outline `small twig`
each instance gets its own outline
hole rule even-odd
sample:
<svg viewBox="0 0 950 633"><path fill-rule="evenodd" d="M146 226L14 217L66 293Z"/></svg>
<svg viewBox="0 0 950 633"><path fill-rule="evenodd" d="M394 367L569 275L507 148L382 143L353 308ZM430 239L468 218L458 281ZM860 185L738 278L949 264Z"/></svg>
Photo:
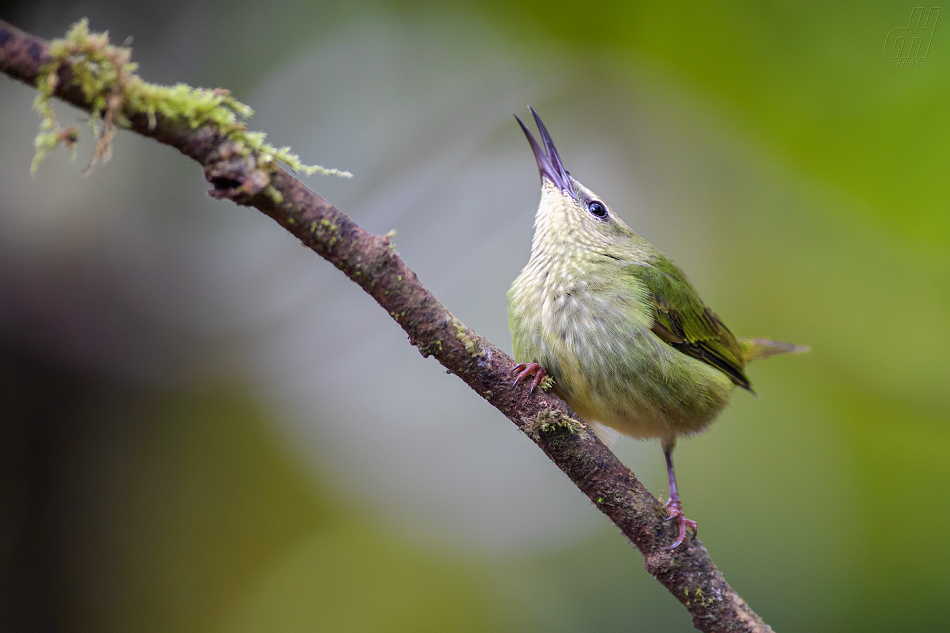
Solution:
<svg viewBox="0 0 950 633"><path fill-rule="evenodd" d="M282 169L261 163L274 160L238 146L226 131L210 122L194 127L158 111L139 111L126 104L110 104L109 110L123 118L130 130L172 146L203 166L212 197L259 209L335 266L366 291L397 321L424 356L433 356L525 432L603 513L607 515L644 555L646 568L688 609L697 628L707 632L772 631L727 583L700 542L694 539L673 550L668 547L675 537L676 528L663 520L668 516L662 505L558 397L540 391L526 401L526 387L511 388L513 360L487 340L462 324L427 290L396 253L388 236L372 235ZM51 63L50 44L0 21L0 71L35 87L44 65ZM91 99L74 81L71 62L58 61L53 95L87 112L96 111Z"/></svg>

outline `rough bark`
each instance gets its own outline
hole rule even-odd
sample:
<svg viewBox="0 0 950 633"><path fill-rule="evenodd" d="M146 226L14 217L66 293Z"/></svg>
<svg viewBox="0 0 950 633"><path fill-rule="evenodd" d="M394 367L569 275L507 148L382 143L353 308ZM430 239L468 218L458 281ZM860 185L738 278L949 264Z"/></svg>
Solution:
<svg viewBox="0 0 950 633"><path fill-rule="evenodd" d="M668 549L678 533L674 522L666 522L667 510L557 396L539 391L528 399L526 386L511 387L513 360L503 351L461 323L429 291L399 257L387 236L372 235L284 170L268 173L269 185L281 195L269 194L254 156L241 156L227 137L211 126L194 128L158 114L152 121L145 113L124 110L132 131L173 147L200 164L211 187L210 196L259 209L340 270L373 297L405 331L424 356L432 356L518 426L624 534L642 553L647 571L663 584L688 610L697 629L710 632L771 632L770 628L727 583L698 539L688 539L678 549ZM49 43L0 21L0 71L34 87L43 65L49 63ZM74 84L69 64L61 66L54 96L88 113L92 107L83 91Z"/></svg>

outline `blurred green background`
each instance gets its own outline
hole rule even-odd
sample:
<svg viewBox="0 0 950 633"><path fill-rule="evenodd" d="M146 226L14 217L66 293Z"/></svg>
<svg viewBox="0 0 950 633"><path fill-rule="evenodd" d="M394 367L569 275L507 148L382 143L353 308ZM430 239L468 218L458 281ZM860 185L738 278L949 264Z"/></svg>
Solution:
<svg viewBox="0 0 950 633"><path fill-rule="evenodd" d="M538 186L537 167L510 113L537 107L572 172L681 266L734 332L812 345L811 355L770 360L750 368L758 399L741 392L711 431L678 446L678 470L686 512L728 580L777 631L946 631L950 458L950 24L937 23L924 64L903 68L884 44L891 30L909 25L912 3L646 3L490 2L469 5L428 2L5 2L0 17L49 39L81 17L119 42L133 35L134 58L148 81L227 87L259 113L250 123L310 162L351 170L352 181L313 177L309 185L374 233L396 228L399 253L461 320L508 349L505 291L528 257ZM642 569L642 558L536 449L494 410L406 343L403 333L357 288L259 213L209 200L200 170L170 149L129 134L117 135L114 160L81 176L92 143L86 137L75 162L58 153L28 176L36 127L32 89L3 79L0 110L0 629L24 631L687 631L687 612ZM658 445L626 440L614 449L657 495L666 493ZM64 124L83 117L58 105Z"/></svg>

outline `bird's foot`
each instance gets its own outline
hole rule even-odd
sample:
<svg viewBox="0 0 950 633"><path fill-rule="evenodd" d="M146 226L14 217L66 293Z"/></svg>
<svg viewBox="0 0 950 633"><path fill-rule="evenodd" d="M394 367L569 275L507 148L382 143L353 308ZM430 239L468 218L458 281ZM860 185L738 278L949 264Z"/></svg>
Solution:
<svg viewBox="0 0 950 633"><path fill-rule="evenodd" d="M546 371L539 363L521 363L512 368L512 373L518 372L512 387L516 386L527 378L533 376L528 396L530 396L533 392L543 381L547 375Z"/></svg>
<svg viewBox="0 0 950 633"><path fill-rule="evenodd" d="M697 523L685 517L682 510L681 502L676 498L671 498L665 505L670 514L664 521L676 520L678 527L678 537L668 549L676 549L685 539L687 535L687 528L692 529L694 538L697 533Z"/></svg>

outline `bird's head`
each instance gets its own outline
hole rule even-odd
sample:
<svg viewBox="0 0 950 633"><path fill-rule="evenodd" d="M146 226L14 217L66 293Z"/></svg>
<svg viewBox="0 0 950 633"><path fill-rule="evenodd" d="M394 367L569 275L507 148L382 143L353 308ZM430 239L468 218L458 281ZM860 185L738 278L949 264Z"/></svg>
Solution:
<svg viewBox="0 0 950 633"><path fill-rule="evenodd" d="M534 109L529 106L540 133L542 144L538 143L524 123L515 115L535 155L542 182L542 195L536 221L536 241L555 241L583 247L587 250L597 250L602 252L604 248L636 235L612 210L602 199L571 176L564 166L548 130Z"/></svg>

